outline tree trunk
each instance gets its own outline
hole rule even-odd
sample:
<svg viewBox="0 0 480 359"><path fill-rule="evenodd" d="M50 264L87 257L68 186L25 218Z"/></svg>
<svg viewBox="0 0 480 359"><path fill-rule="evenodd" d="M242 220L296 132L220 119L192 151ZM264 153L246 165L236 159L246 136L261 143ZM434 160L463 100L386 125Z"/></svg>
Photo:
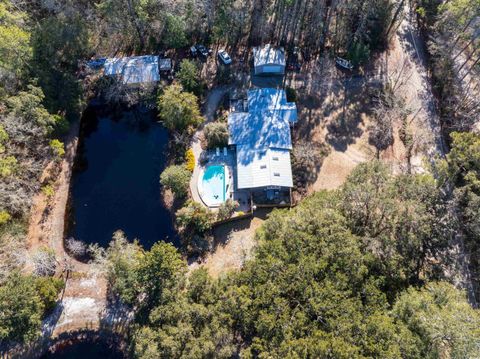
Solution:
<svg viewBox="0 0 480 359"><path fill-rule="evenodd" d="M404 7L405 0L402 0L397 9L391 21L387 31L386 33L387 39L388 39L390 32L397 21L399 16L401 13Z"/></svg>
<svg viewBox="0 0 480 359"><path fill-rule="evenodd" d="M138 15L137 15L133 5L132 0L126 0L127 2L128 10L138 35L141 49L145 49L144 48L145 43L143 33L141 27L139 23Z"/></svg>

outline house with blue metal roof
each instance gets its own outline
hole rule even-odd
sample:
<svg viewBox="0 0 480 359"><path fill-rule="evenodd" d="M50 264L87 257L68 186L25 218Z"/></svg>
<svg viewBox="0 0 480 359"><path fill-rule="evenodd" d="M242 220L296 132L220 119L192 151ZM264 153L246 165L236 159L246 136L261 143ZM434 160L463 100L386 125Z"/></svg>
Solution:
<svg viewBox="0 0 480 359"><path fill-rule="evenodd" d="M269 88L248 90L248 108L242 112L231 112L228 117L229 137L229 144L236 147L236 189L263 189L267 190L278 189L290 189L293 185L290 155L292 147L290 127L297 121L297 112L295 103L287 102L286 95L284 90Z"/></svg>

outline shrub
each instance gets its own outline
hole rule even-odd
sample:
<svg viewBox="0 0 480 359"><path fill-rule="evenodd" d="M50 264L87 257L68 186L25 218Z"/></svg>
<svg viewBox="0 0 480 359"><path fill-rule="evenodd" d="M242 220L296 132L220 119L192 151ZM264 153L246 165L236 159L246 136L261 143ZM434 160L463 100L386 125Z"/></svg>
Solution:
<svg viewBox="0 0 480 359"><path fill-rule="evenodd" d="M43 276L50 276L54 275L57 267L57 262L54 251L50 248L46 247L42 247L33 254L32 259L34 266L34 271L36 275Z"/></svg>
<svg viewBox="0 0 480 359"><path fill-rule="evenodd" d="M196 202L189 200L184 207L183 207L176 212L177 223L181 228L183 230L191 230L199 234L203 234L211 228L212 220L212 213L208 209L204 207L200 204Z"/></svg>
<svg viewBox="0 0 480 359"><path fill-rule="evenodd" d="M217 220L222 220L230 218L239 206L238 202L234 201L228 198L225 202L220 205L217 215Z"/></svg>
<svg viewBox="0 0 480 359"><path fill-rule="evenodd" d="M47 277L38 277L35 284L38 294L44 306L45 313L47 313L54 309L58 296L60 292L64 287L64 282L61 278Z"/></svg>
<svg viewBox="0 0 480 359"><path fill-rule="evenodd" d="M49 144L52 151L57 158L61 157L65 154L64 145L62 142L57 139L52 139Z"/></svg>
<svg viewBox="0 0 480 359"><path fill-rule="evenodd" d="M186 166L187 170L188 170L191 172L193 172L195 167L195 157L192 149L188 149L185 154Z"/></svg>
<svg viewBox="0 0 480 359"><path fill-rule="evenodd" d="M209 149L217 147L223 147L228 145L228 140L229 136L227 124L218 122L213 122L206 125L204 129L204 135L207 142L207 146Z"/></svg>
<svg viewBox="0 0 480 359"><path fill-rule="evenodd" d="M53 118L55 122L54 126L54 130L55 134L59 135L63 135L67 133L69 131L70 125L69 121L67 120L65 116L59 115L53 115Z"/></svg>
<svg viewBox="0 0 480 359"><path fill-rule="evenodd" d="M50 184L48 184L42 187L42 192L46 197L50 199L51 198L54 196L55 192L54 187Z"/></svg>
<svg viewBox="0 0 480 359"><path fill-rule="evenodd" d="M4 144L9 138L8 133L7 133L2 125L0 125L0 153L2 153L5 151L5 147Z"/></svg>
<svg viewBox="0 0 480 359"><path fill-rule="evenodd" d="M68 238L65 242L65 246L69 253L71 255L77 258L85 256L85 255L87 251L87 247L85 243L79 240L77 240L73 238Z"/></svg>
<svg viewBox="0 0 480 359"><path fill-rule="evenodd" d="M11 219L11 215L5 210L1 210L0 213L0 226L5 224Z"/></svg>
<svg viewBox="0 0 480 359"><path fill-rule="evenodd" d="M194 234L190 235L182 235L182 245L186 252L189 257L198 256L203 256L206 252L212 248L213 236L208 235L204 234L198 235L200 234Z"/></svg>
<svg viewBox="0 0 480 359"><path fill-rule="evenodd" d="M4 158L0 158L0 178L3 177L8 177L14 173L17 167L17 159L13 156L8 156Z"/></svg>
<svg viewBox="0 0 480 359"><path fill-rule="evenodd" d="M173 192L175 196L181 198L186 196L188 192L188 189L191 176L191 172L183 165L173 165L168 167L164 170L160 176L160 183L164 186L169 189Z"/></svg>

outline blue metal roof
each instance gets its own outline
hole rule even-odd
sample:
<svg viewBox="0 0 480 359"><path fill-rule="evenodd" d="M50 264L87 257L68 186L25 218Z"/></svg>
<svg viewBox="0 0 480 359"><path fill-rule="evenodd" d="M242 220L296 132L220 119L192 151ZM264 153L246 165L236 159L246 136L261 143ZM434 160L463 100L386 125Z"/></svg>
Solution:
<svg viewBox="0 0 480 359"><path fill-rule="evenodd" d="M119 75L124 83L134 84L139 83L146 83L159 81L160 79L158 63L158 56L149 55L139 56L119 58L109 58L105 61L104 68L104 75Z"/></svg>
<svg viewBox="0 0 480 359"><path fill-rule="evenodd" d="M289 149L292 149L290 123L297 121L296 104L286 102L285 91L277 89L269 88L265 89L257 89L248 91L248 112L233 112L228 116L229 136L229 144L237 145L237 166L238 188L248 188L268 186L282 186L291 187L292 180ZM254 177L258 177L256 181Z"/></svg>
<svg viewBox="0 0 480 359"><path fill-rule="evenodd" d="M290 122L297 122L297 113L295 103L287 103L286 98L285 91L271 88L264 89L256 89L248 91L248 112L234 112L230 114L228 119L230 138L230 144L241 145L247 145L253 148L277 148L292 149L290 129Z"/></svg>

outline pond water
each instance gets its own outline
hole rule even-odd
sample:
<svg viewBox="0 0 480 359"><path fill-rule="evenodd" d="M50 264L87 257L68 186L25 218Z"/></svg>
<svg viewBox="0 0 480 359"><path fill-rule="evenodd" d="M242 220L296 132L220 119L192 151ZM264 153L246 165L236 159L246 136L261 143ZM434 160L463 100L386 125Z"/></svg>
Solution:
<svg viewBox="0 0 480 359"><path fill-rule="evenodd" d="M163 240L171 242L178 246L178 238L174 228L172 214L162 203L159 179L159 175L165 167L168 138L168 131L156 121L152 113L135 110L123 112L118 119L106 114L101 114L93 108L88 108L85 112L82 120L81 139L72 180L70 204L71 208L71 221L69 235L86 243L97 243L105 248L110 242L113 232L122 229L130 240L136 238L148 250L156 241Z"/></svg>
<svg viewBox="0 0 480 359"><path fill-rule="evenodd" d="M100 340L95 340L84 340L57 347L54 353L49 352L43 355L40 359L126 359L126 356L115 346Z"/></svg>

